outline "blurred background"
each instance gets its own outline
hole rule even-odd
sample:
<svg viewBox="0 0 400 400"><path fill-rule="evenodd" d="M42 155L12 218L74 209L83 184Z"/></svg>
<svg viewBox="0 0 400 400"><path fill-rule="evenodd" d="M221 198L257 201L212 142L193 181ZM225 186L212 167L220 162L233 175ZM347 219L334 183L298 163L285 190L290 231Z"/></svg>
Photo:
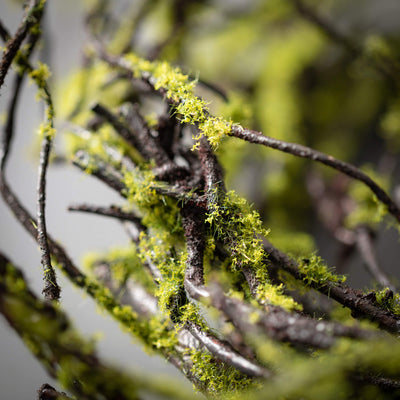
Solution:
<svg viewBox="0 0 400 400"><path fill-rule="evenodd" d="M156 1L152 0L137 25L132 45L142 56L168 59L204 81L216 83L228 93L229 101L227 105L212 93L204 91L213 111L231 116L233 120L277 138L310 146L367 169L394 194L399 192L400 100L393 82L381 76L371 64L371 58L381 61L385 54L398 60L400 49L400 4L397 0L319 1L307 1L362 50L357 54L333 41L301 17L291 1L263 0ZM259 211L267 227L271 228L270 241L297 257L316 250L328 263L348 275L349 284L358 288L377 287L376 279L366 271L356 245L343 242L340 232L357 232L360 227L367 229L373 241L379 266L398 284L400 275L397 261L400 255L398 233L389 218L382 219L380 210L367 191L335 172L269 149L261 149L229 139L220 147L218 154L226 170L228 186L247 197ZM112 246L130 244L123 228L114 220L66 211L70 204L84 202L101 205L121 202L117 195L100 183L71 166L54 164L49 170L47 188L47 222L49 232L62 243L77 264L88 251L103 252ZM183 384L190 385L162 359L145 354L108 316L99 312L90 298L85 296L59 274L62 290L62 305L85 336L103 334L98 343L99 354L118 366L172 375ZM37 57L49 64L52 74L52 84L61 99L66 95L57 84L81 65L83 45L86 39L83 22L85 1L49 1L44 27L44 40ZM19 109L11 158L7 170L9 181L30 212L35 213L37 170L37 129L42 120L42 107L35 99L35 88L27 82ZM3 398L33 399L37 389L45 382L53 383L4 320L0 318L0 393ZM32 288L39 296L42 288L42 274L37 246L0 200L0 250L24 271ZM112 18L127 24L136 17L135 10L145 10L144 1L113 0ZM20 2L1 0L0 17L11 33L16 30L22 15ZM1 90L0 111L5 112L12 87L11 73ZM56 152L62 153L62 137L57 137ZM63 124L61 111L58 126L62 135Z"/></svg>

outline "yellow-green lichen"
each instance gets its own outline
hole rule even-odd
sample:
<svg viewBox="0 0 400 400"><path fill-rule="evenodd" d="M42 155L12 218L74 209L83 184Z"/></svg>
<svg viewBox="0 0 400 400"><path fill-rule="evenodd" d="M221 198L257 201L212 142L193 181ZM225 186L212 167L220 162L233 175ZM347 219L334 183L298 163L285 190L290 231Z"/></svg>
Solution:
<svg viewBox="0 0 400 400"><path fill-rule="evenodd" d="M390 290L388 288L382 289L384 290L374 292L376 301L381 307L395 314L400 315L400 294L396 293L394 293Z"/></svg>
<svg viewBox="0 0 400 400"><path fill-rule="evenodd" d="M303 280L306 285L316 287L321 287L327 284L336 284L343 283L346 279L346 277L342 275L337 275L332 272L332 268L328 268L320 257L313 253L309 258L303 258L298 260L298 265L299 271L303 276Z"/></svg>
<svg viewBox="0 0 400 400"><path fill-rule="evenodd" d="M289 311L295 311L293 310L302 311L302 306L296 302L293 298L284 294L284 288L283 284L275 285L265 282L257 287L257 299L260 303L265 304L269 304L281 307Z"/></svg>
<svg viewBox="0 0 400 400"><path fill-rule="evenodd" d="M132 53L125 56L125 60L130 69L132 69L135 77L149 79L153 84L155 89L161 91L172 104L181 122L198 126L200 130L200 134L196 139L204 135L208 137L213 146L217 147L222 137L229 134L231 130L232 122L219 117L210 116L206 102L194 94L195 80L190 80L188 76L182 73L180 69L172 66L166 62L151 62L141 58Z"/></svg>
<svg viewBox="0 0 400 400"><path fill-rule="evenodd" d="M51 73L47 65L38 61L38 67L30 72L29 73L29 77L36 83L39 88L43 88L46 84L46 82L51 75Z"/></svg>
<svg viewBox="0 0 400 400"><path fill-rule="evenodd" d="M227 399L233 398L238 392L242 392L250 387L254 382L252 379L242 374L234 368L216 360L212 355L203 351L195 350L190 350L190 358L193 364L191 371L194 375L198 377L207 392L207 394L213 398L223 395Z"/></svg>
<svg viewBox="0 0 400 400"><path fill-rule="evenodd" d="M233 191L227 192L220 202L218 198L218 189L213 189L209 196L213 197L211 210L207 215L205 222L210 226L212 235L224 241L229 248L232 255L231 262L231 268L236 269L239 265L248 266L256 270L261 267L266 256L262 243L262 236L268 235L269 231L264 228L258 212L252 209L245 199L240 197Z"/></svg>

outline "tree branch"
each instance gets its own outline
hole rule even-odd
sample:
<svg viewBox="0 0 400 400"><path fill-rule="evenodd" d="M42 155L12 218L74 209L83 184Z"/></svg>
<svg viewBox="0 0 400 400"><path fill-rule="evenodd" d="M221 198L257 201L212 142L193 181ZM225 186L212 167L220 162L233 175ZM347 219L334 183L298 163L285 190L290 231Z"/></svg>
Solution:
<svg viewBox="0 0 400 400"><path fill-rule="evenodd" d="M243 128L238 125L233 125L230 135L239 138L248 142L258 144L284 152L295 156L312 160L321 163L341 172L352 178L360 181L370 188L380 201L388 207L388 211L400 222L400 208L380 186L367 175L359 169L351 164L338 160L331 156L305 146L298 144L283 141L266 136L259 132Z"/></svg>

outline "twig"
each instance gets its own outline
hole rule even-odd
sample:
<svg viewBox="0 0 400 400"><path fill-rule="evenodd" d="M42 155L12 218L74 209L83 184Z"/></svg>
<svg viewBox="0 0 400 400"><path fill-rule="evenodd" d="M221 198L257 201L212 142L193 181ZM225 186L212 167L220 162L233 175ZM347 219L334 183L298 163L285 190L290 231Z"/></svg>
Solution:
<svg viewBox="0 0 400 400"><path fill-rule="evenodd" d="M127 212L123 211L120 207L115 206L105 207L101 207L85 204L78 205L72 205L68 207L68 211L77 211L96 214L109 217L115 218L124 221L130 221L134 223L139 229L143 230L146 228L141 224L141 219L131 212Z"/></svg>
<svg viewBox="0 0 400 400"><path fill-rule="evenodd" d="M46 189L46 174L51 146L52 138L44 138L40 154L39 175L37 191L38 196L37 201L37 239L41 252L41 261L44 271L44 277L45 285L43 291L45 298L51 300L58 300L60 296L60 288L57 283L55 271L51 263L45 215Z"/></svg>
<svg viewBox="0 0 400 400"><path fill-rule="evenodd" d="M331 156L305 146L298 144L283 141L266 136L259 132L243 128L238 125L233 125L230 135L242 139L251 143L259 144L271 148L299 157L309 159L324 164L347 175L352 178L360 181L369 187L379 200L387 206L390 213L400 222L400 208L380 186L367 175L359 169L351 164L338 160Z"/></svg>
<svg viewBox="0 0 400 400"><path fill-rule="evenodd" d="M397 291L395 287L385 273L380 267L377 261L376 254L370 231L365 227L361 226L356 229L356 245L363 260L368 270L371 274L377 281L382 287L387 288L386 287L393 291Z"/></svg>
<svg viewBox="0 0 400 400"><path fill-rule="evenodd" d="M380 54L378 59L376 59L369 54L365 53L364 49L350 38L337 29L332 22L320 15L314 10L312 8L305 4L303 0L290 0L296 8L303 18L307 20L317 27L333 41L344 47L353 57L357 57L364 56L378 72L384 76L390 82L391 86L399 86L400 84L399 79L400 67L395 60L385 55Z"/></svg>
<svg viewBox="0 0 400 400"><path fill-rule="evenodd" d="M46 183L46 174L52 138L46 134L43 140L40 156L39 173L37 188L37 214L38 218L37 227L37 239L41 252L41 261L43 268L45 285L43 291L46 299L53 300L58 300L60 296L60 289L57 283L55 272L51 264L50 253L48 244L45 217L45 203L46 195L45 191ZM9 67L7 59L11 63L18 49L29 30L33 24L39 24L41 18L43 14L44 4L41 6L32 1L24 24L20 26L16 35L8 41L7 47L3 56L2 67L4 62L5 73L7 73ZM8 118L2 137L1 161L0 163L2 179L9 151L10 143L13 137L14 119L20 89L23 78L21 77L16 80L15 91L10 104ZM42 91L48 110L47 114L49 119L48 123L53 129L53 122L52 117L54 113L50 94L45 81L37 86ZM25 57L21 62L25 68L24 72L34 70L27 61L34 48L40 34L35 33L29 37L29 45L26 50ZM6 57L8 46L11 46L8 55ZM1 72L0 74L0 83L1 81Z"/></svg>
<svg viewBox="0 0 400 400"><path fill-rule="evenodd" d="M40 6L41 2L38 0L31 0L28 8L13 38L12 38L7 42L5 51L4 51L0 65L0 89L4 82L5 77L17 53L20 48L23 41L26 37L30 29L39 22L42 15L44 4ZM2 29L2 36L6 36L7 33L5 29Z"/></svg>
<svg viewBox="0 0 400 400"><path fill-rule="evenodd" d="M272 374L266 369L245 358L237 352L227 343L223 342L211 334L205 332L197 325L193 323L188 323L187 325L189 330L193 335L197 339L214 355L220 360L234 367L241 372L248 376L255 377L270 378Z"/></svg>
<svg viewBox="0 0 400 400"><path fill-rule="evenodd" d="M391 332L396 333L400 332L400 316L393 313L378 306L366 295L361 292L346 286L342 283L333 283L326 281L324 285L313 283L309 284L316 290L337 301L344 306L349 308L352 312L353 317L358 318L364 318L372 321L376 321L382 329ZM265 249L269 255L268 259L271 263L288 272L299 281L303 281L307 277L300 271L296 262L276 248L266 240L264 243Z"/></svg>
<svg viewBox="0 0 400 400"><path fill-rule="evenodd" d="M57 391L55 388L50 385L46 383L41 386L37 392L37 400L65 400L72 399L65 394L67 393Z"/></svg>

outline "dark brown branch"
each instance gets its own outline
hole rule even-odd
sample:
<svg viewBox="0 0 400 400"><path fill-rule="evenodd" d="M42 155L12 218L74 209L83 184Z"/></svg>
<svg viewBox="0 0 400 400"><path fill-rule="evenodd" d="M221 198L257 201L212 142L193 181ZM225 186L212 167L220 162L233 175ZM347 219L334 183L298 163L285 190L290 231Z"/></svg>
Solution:
<svg viewBox="0 0 400 400"><path fill-rule="evenodd" d="M45 203L46 195L45 191L46 181L46 174L51 146L51 138L46 136L43 140L40 156L38 185L37 190L37 209L38 221L37 226L38 242L41 252L41 260L44 272L44 277L45 285L43 291L46 299L53 300L58 300L60 296L60 289L57 283L55 272L51 264L49 247L47 241L47 235L45 217ZM15 89L9 108L8 117L4 132L2 136L1 153L1 161L0 165L3 175L9 151L10 143L13 136L15 114L21 86L24 74L17 77ZM38 24L43 14L43 7L39 7L35 2L31 2L30 8L26 20L30 19L30 22L25 23L25 28L20 27L15 37L8 42L8 47L12 42L16 46L20 46L26 35L33 23ZM27 70L32 70L28 60L36 44L39 37L39 33L30 34L24 57L21 62ZM52 110L52 104L49 91L45 83L44 87L38 88L44 92L46 105ZM7 72L9 66L5 65L5 71ZM11 52L9 57L14 57ZM36 7L36 12L32 9Z"/></svg>
<svg viewBox="0 0 400 400"><path fill-rule="evenodd" d="M338 160L331 156L302 145L283 141L266 136L259 132L243 128L238 125L233 125L230 135L242 139L251 143L259 144L271 148L299 157L309 159L323 164L343 173L352 178L362 182L370 188L380 201L388 207L388 211L400 222L400 208L380 186L367 175L359 169L351 164Z"/></svg>
<svg viewBox="0 0 400 400"><path fill-rule="evenodd" d="M400 332L400 316L382 308L372 301L373 298L366 295L359 291L346 286L342 283L335 283L327 282L323 285L312 283L310 285L321 293L337 301L344 306L349 308L352 312L353 317L366 319L377 322L382 329L394 333ZM265 250L269 255L268 259L271 263L288 272L299 281L303 281L307 277L300 271L296 262L285 254L278 250L270 243L265 240Z"/></svg>
<svg viewBox="0 0 400 400"><path fill-rule="evenodd" d="M141 139L140 134L142 130L138 131L134 131L129 127L121 122L121 119L105 107L98 103L92 107L92 111L96 113L96 115L101 116L105 120L111 124L119 135L128 143L138 150L145 159L148 160L152 157L147 153L146 149L143 149L142 146L143 141L139 139Z"/></svg>
<svg viewBox="0 0 400 400"><path fill-rule="evenodd" d="M28 8L25 15L22 20L14 36L6 42L6 47L4 52L2 58L0 65L0 89L4 82L4 80L13 61L16 56L18 51L20 48L22 43L28 34L30 29L40 21L43 11L43 6L41 7L39 6L40 2L39 0L31 0ZM2 35L7 37L7 31L4 29L2 29Z"/></svg>
<svg viewBox="0 0 400 400"><path fill-rule="evenodd" d="M101 207L85 204L81 204L79 205L72 205L68 207L68 211L77 211L96 214L109 217L115 218L124 221L130 221L134 223L138 227L142 230L146 229L142 224L140 218L131 212L127 212L123 211L120 207L115 206L105 207Z"/></svg>
<svg viewBox="0 0 400 400"><path fill-rule="evenodd" d="M79 150L75 155L73 159L73 164L79 168L84 171L90 170L90 174L96 177L105 183L110 187L122 195L126 187L122 182L123 177L121 173L107 164L97 159L93 161L89 155L85 152L83 150Z"/></svg>
<svg viewBox="0 0 400 400"><path fill-rule="evenodd" d="M37 392L37 400L65 400L72 399L65 394L67 393L57 391L57 390L50 385L48 384L43 384L39 389Z"/></svg>

